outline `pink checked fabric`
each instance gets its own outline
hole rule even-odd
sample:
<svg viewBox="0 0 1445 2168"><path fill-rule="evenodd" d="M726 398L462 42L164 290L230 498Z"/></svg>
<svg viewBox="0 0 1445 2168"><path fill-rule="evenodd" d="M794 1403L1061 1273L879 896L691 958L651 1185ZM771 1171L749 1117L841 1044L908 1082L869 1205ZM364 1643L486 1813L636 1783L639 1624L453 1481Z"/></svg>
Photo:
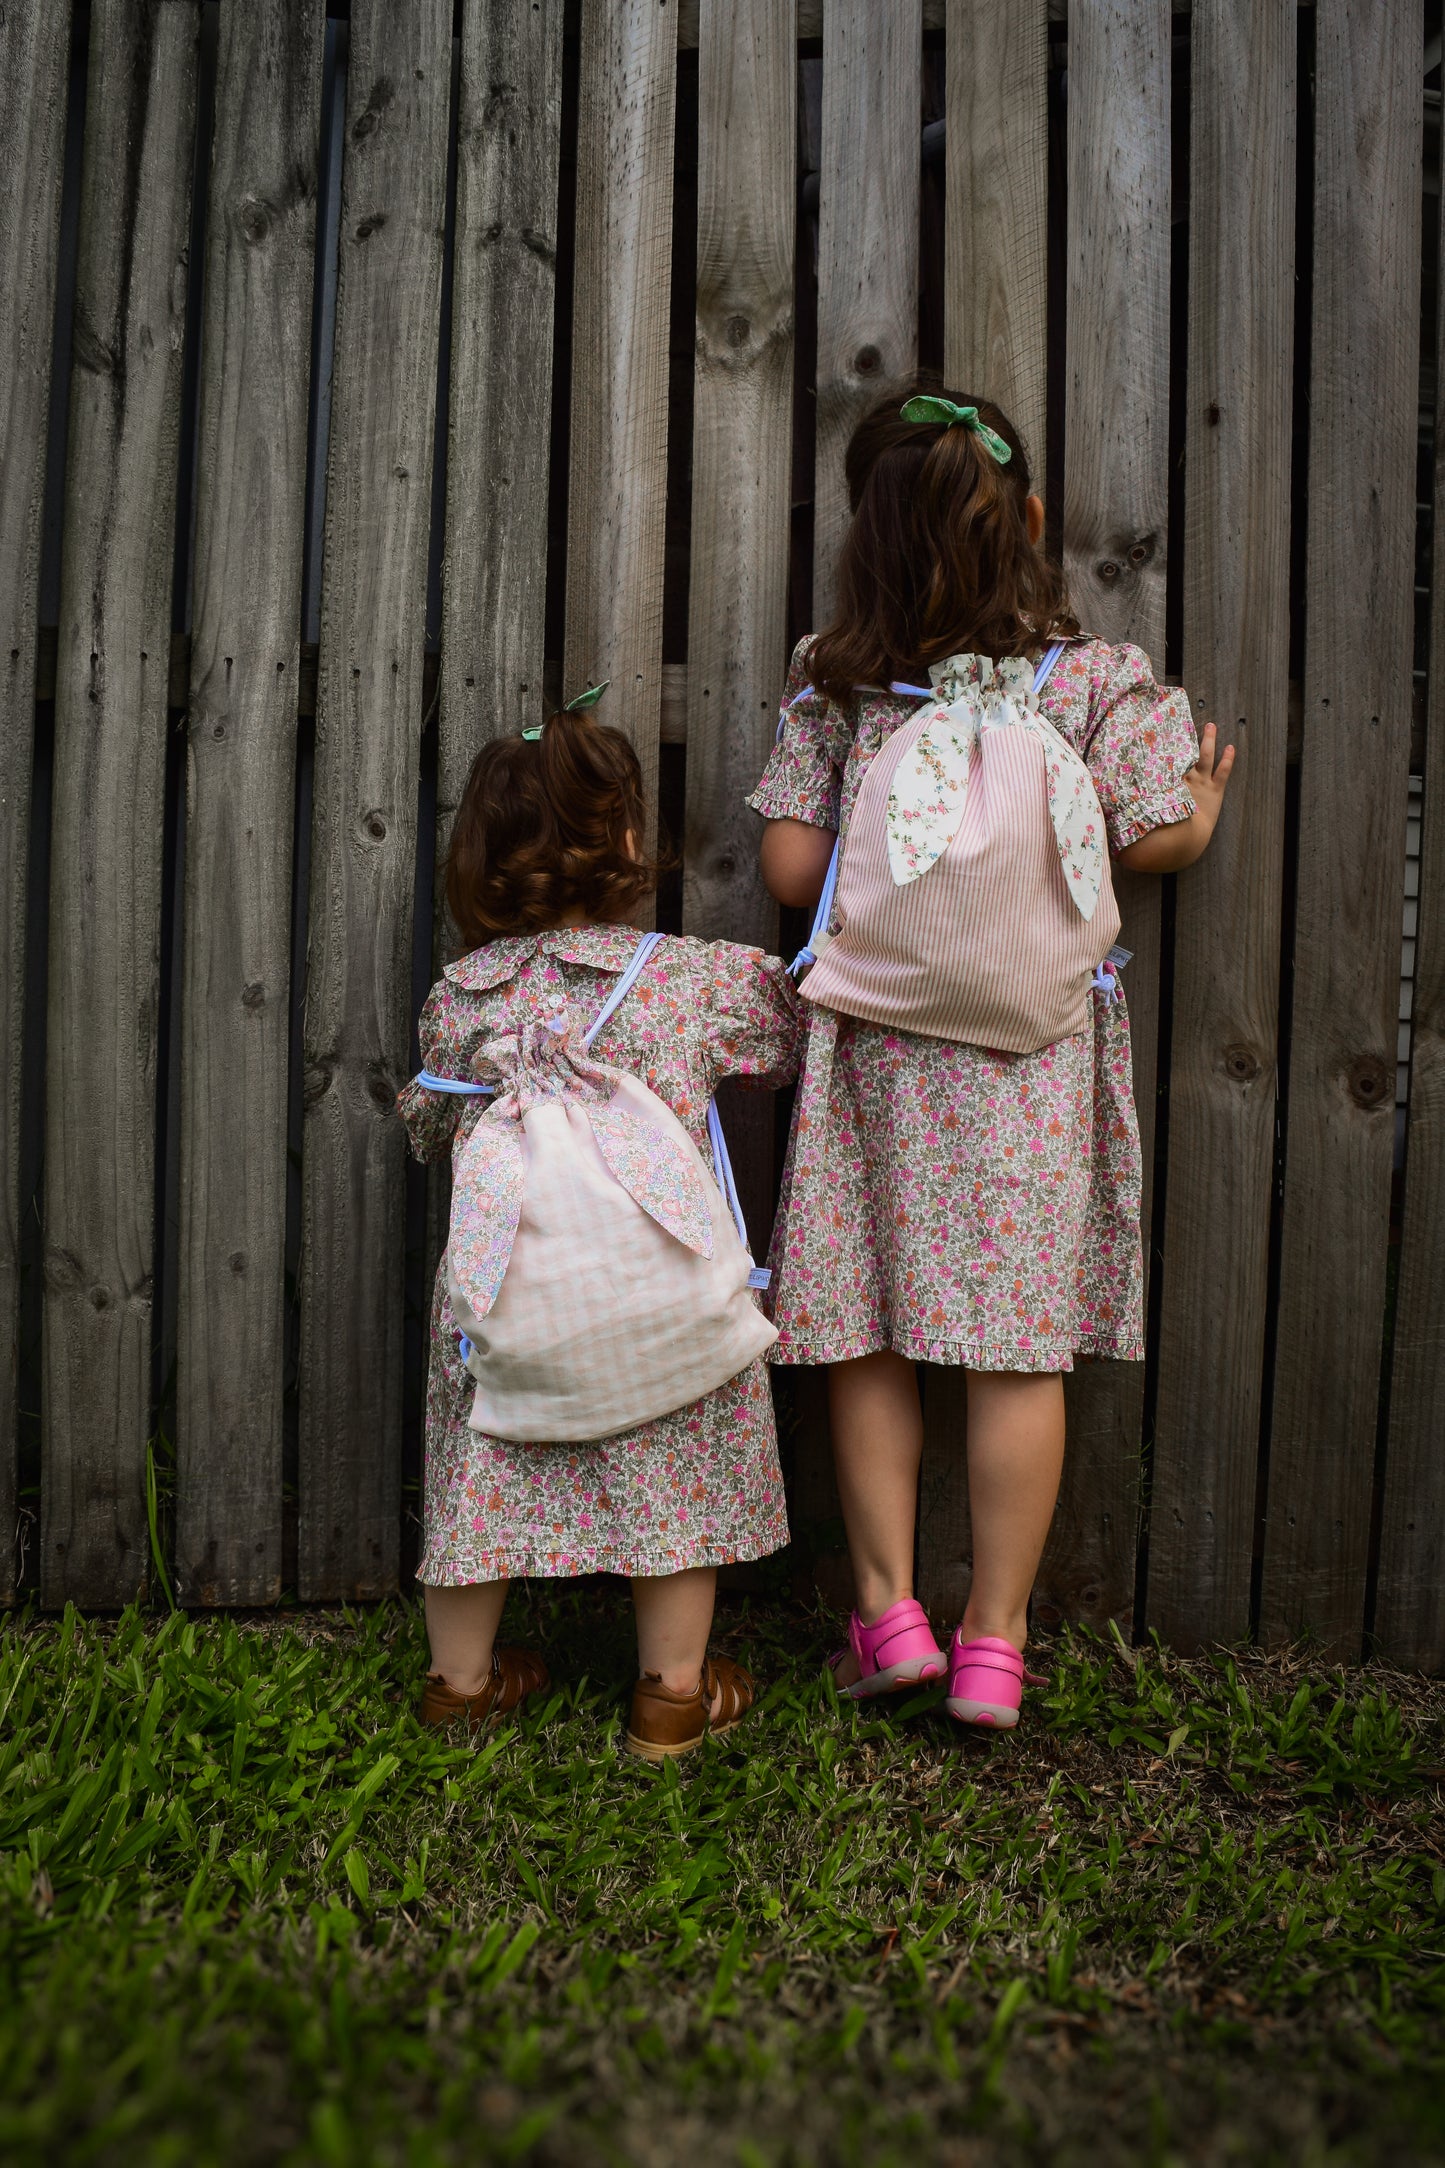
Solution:
<svg viewBox="0 0 1445 2168"><path fill-rule="evenodd" d="M805 1000L882 1025L1029 1054L1087 1028L1093 975L1120 932L1104 844L1104 816L1089 772L1075 750L1039 713L1028 661L960 655L930 673L941 697L896 729L873 758L859 787L840 870L835 934L802 985Z"/></svg>
<svg viewBox="0 0 1445 2168"><path fill-rule="evenodd" d="M751 1264L709 1170L675 1115L646 1085L587 1056L577 1019L535 1020L483 1044L473 1062L473 1077L497 1090L455 1163L446 1281L454 1314L472 1346L466 1362L476 1381L471 1427L501 1438L597 1439L649 1421L716 1389L756 1360L777 1336L748 1290Z"/></svg>

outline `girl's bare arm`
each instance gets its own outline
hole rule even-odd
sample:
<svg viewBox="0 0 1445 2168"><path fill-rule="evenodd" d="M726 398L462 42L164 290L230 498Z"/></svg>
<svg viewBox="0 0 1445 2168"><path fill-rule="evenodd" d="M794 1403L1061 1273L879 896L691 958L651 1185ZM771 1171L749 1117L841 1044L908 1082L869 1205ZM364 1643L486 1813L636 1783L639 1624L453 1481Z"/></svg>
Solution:
<svg viewBox="0 0 1445 2168"><path fill-rule="evenodd" d="M776 901L786 906L808 908L819 901L836 837L832 831L794 819L777 819L766 822L760 848L760 867L766 888Z"/></svg>
<svg viewBox="0 0 1445 2168"><path fill-rule="evenodd" d="M1236 754L1232 745L1216 758L1217 727L1210 722L1204 726L1198 759L1183 779L1195 802L1195 811L1188 819L1148 832L1117 853L1115 863L1131 871L1160 874L1185 869L1200 857L1213 835Z"/></svg>

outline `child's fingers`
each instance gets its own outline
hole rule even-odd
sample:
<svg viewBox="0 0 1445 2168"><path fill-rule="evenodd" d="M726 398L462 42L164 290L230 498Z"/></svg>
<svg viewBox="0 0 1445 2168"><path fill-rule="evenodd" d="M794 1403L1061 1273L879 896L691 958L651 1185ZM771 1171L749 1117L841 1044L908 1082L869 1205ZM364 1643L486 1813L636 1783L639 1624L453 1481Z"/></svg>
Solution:
<svg viewBox="0 0 1445 2168"><path fill-rule="evenodd" d="M1206 780L1213 775L1217 738L1217 727L1213 722L1209 722L1204 725L1201 733L1196 770Z"/></svg>

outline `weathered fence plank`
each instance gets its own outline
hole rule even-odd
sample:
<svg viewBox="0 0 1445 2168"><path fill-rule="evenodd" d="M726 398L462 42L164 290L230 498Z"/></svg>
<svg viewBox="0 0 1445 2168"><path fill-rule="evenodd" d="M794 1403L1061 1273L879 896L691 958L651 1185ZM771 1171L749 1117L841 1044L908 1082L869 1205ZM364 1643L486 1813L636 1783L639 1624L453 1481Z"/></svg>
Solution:
<svg viewBox="0 0 1445 2168"><path fill-rule="evenodd" d="M1115 642L1134 641L1163 670L1167 496L1170 216L1170 15L1165 0L1093 0L1071 12L1068 99L1068 254L1064 544L1072 595L1085 629ZM1038 1581L1041 1608L1094 1623L1130 1617L1134 1595L1144 1374L1142 1363L1080 1366L1068 1383L1070 1441L1059 1508ZM1156 1082L1160 906L1158 881L1115 874L1125 942L1135 953L1126 977L1144 1166L1143 1226L1148 1250Z"/></svg>
<svg viewBox="0 0 1445 2168"><path fill-rule="evenodd" d="M1386 10L1316 9L1314 268L1305 669L1298 881L1279 1313L1261 1598L1260 1635L1274 1642L1308 1629L1333 1656L1358 1655L1362 1630L1372 1494L1393 1152L1395 1059L1411 700L1422 109L1422 8L1406 0Z"/></svg>
<svg viewBox="0 0 1445 2168"><path fill-rule="evenodd" d="M1441 1450L1441 1412L1445 1407L1445 1055L1445 575L1445 561L1437 538L1431 608L1428 721L1414 974L1406 1181L1394 1328L1386 1465L1373 1626L1374 1649L1388 1662L1403 1668L1445 1673L1445 1456ZM1445 444L1445 315L1437 313L1435 444ZM1445 461L1436 452L1434 534L1445 537ZM1445 228L1440 229L1441 273L1445 279Z"/></svg>
<svg viewBox="0 0 1445 2168"><path fill-rule="evenodd" d="M282 1423L293 799L323 17L281 0L221 11L202 341L189 723L182 1037L181 1185L177 1397L176 1587L183 1603L259 1604L279 1598L282 1572Z"/></svg>
<svg viewBox="0 0 1445 2168"><path fill-rule="evenodd" d="M376 1595L395 1585L399 1540L404 1136L394 1116L394 1095L406 1077L410 1032L411 948L425 611L450 94L451 0L423 0L403 10L358 0L352 15L318 684L313 847L305 1037L299 1579L304 1599Z"/></svg>
<svg viewBox="0 0 1445 2168"><path fill-rule="evenodd" d="M98 0L91 17L57 665L49 967L41 1584L44 1601L120 1605L146 1583L148 1549L143 1476L152 1402L151 1344L162 836L177 455L195 105L197 11L193 0Z"/></svg>
<svg viewBox="0 0 1445 2168"><path fill-rule="evenodd" d="M1016 0L1004 9L991 0L947 0L947 56L945 377L956 387L984 392L999 403L1022 431L1041 491L1046 466L1048 169L1048 0Z"/></svg>
<svg viewBox="0 0 1445 2168"><path fill-rule="evenodd" d="M541 717L549 443L561 92L562 0L519 11L509 0L467 0L463 18L457 144L457 176L439 726L438 836L439 862L471 760L484 741Z"/></svg>
<svg viewBox="0 0 1445 2168"><path fill-rule="evenodd" d="M667 398L677 11L662 0L594 0L582 13L577 170L564 691L569 698L595 680L611 681L603 718L626 731L639 753L649 805L655 807L661 703L662 586L667 449Z"/></svg>
<svg viewBox="0 0 1445 2168"><path fill-rule="evenodd" d="M920 0L894 0L884 9L867 0L831 0L824 18L823 101L819 218L814 626L821 629L832 613L836 559L849 519L843 464L847 441L863 412L886 390L915 371L917 355L922 34Z"/></svg>
<svg viewBox="0 0 1445 2168"><path fill-rule="evenodd" d="M1274 1149L1282 848L1287 721L1294 204L1295 11L1285 0L1221 0L1193 17L1183 675L1200 724L1213 720L1238 754L1226 814L1205 858L1178 881L1173 969L1169 1147L1148 1584L1148 1618L1175 1648L1191 1649L1248 1633Z"/></svg>
<svg viewBox="0 0 1445 2168"><path fill-rule="evenodd" d="M1335 1657L1357 1655L1363 1629L1395 1126L1395 1055L1410 732L1421 170L1421 8L1403 4L1383 11L1323 7L1315 12L1315 303L1311 344L1311 442L1298 894L1274 1402L1259 1631L1270 1642L1310 1630Z"/></svg>
<svg viewBox="0 0 1445 2168"><path fill-rule="evenodd" d="M5 26L3 71L0 75L0 292L6 297L0 336L0 634L4 673L0 689L0 1082L0 1604L14 1597L18 1402L20 1147L31 765L34 730L41 530L49 409L70 28L68 4L14 12Z"/></svg>
<svg viewBox="0 0 1445 2168"><path fill-rule="evenodd" d="M703 0L699 62L699 194L690 580L684 928L693 934L776 946L778 917L758 874L756 822L742 803L767 759L786 654L796 203L794 8L790 0ZM752 1095L728 1108L741 1188L757 1240L771 1208L773 1108L765 1098Z"/></svg>
<svg viewBox="0 0 1445 2168"><path fill-rule="evenodd" d="M945 378L957 389L985 392L1000 403L1023 432L1039 490L1043 488L1047 367L1047 127L1048 57L1046 0L1024 0L1004 12L985 0L948 0L947 33ZM937 1365L926 1372L924 1386L924 1455L920 1486L918 1580L920 1601L939 1619L955 1620L963 1611L970 1579L971 1535L967 1488L966 1378L964 1372Z"/></svg>

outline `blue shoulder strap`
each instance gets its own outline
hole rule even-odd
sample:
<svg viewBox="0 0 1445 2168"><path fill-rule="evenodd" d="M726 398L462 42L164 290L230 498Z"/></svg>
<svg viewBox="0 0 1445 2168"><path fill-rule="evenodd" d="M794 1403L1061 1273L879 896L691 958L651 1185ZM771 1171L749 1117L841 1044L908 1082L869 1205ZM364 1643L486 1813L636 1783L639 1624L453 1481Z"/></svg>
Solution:
<svg viewBox="0 0 1445 2168"><path fill-rule="evenodd" d="M795 977L817 961L816 944L829 931L838 880L840 848L836 839L824 884L807 942L797 954L788 969ZM1050 646L1036 667L1032 688L1035 694L1042 690L1064 650L1066 643L1057 642ZM888 690L901 694L917 694L925 699L931 697L933 689L893 682Z"/></svg>

